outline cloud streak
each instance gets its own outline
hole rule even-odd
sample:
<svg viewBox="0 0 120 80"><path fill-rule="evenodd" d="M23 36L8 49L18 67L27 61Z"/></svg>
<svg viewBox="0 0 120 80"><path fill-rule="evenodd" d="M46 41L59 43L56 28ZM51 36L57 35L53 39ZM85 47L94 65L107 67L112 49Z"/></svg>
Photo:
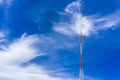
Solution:
<svg viewBox="0 0 120 80"><path fill-rule="evenodd" d="M54 80L58 80L54 77L50 77L46 70L45 72L40 66L33 64L28 64L27 66L26 62L27 63L31 60L38 56L42 55L43 54L39 52L39 53L38 55L38 50L34 47L33 47L38 41L39 40L37 36L36 35L32 35L27 37L26 38L24 34L21 38L16 40L12 43L6 47L4 47L4 49L0 51L0 67L1 65L0 72L1 70L0 75L0 80L27 80L37 80L41 79L42 80L47 80L49 79ZM26 64L24 67L23 64Z"/></svg>
<svg viewBox="0 0 120 80"><path fill-rule="evenodd" d="M45 48L49 47L49 45L46 45L47 43L45 42L49 40L49 41L51 42L51 41L54 42L54 41L49 39L53 39L51 38L53 37L49 38L45 36L35 35L26 36L26 34L23 34L21 38L15 40L11 43L2 47L2 50L0 50L0 67L1 65L0 72L0 80L30 80L57 80L60 78L57 76L53 76L51 75L56 74L58 73L51 72L47 70L45 70L42 66L37 64L34 62L31 63L29 62L39 56L46 55L48 55L44 53L43 54L42 49L44 49L44 47L38 47L37 45L43 44L45 45L41 45L41 46L45 46ZM76 80L75 78L73 79L65 77L66 78L62 78L62 80ZM63 74L64 73L58 72L59 74ZM58 43L55 41L55 43L51 43L53 44ZM52 49L54 50L57 48ZM44 51L47 52L47 51L48 50ZM59 46L58 48L60 48Z"/></svg>
<svg viewBox="0 0 120 80"><path fill-rule="evenodd" d="M62 22L62 21L58 23L55 25L54 25L53 29L58 32L63 33L63 34L71 36L76 34L80 34L80 28L82 31L84 36L88 36L93 29L93 24L89 18L90 17L85 16L84 17L80 11L80 7L81 5L79 1L74 1L76 2L73 2L66 7L64 11L66 12L64 13L70 16L70 18L69 22Z"/></svg>
<svg viewBox="0 0 120 80"><path fill-rule="evenodd" d="M100 31L101 30L105 29L114 28L114 27L119 25L120 23L119 19L118 18L119 14L120 16L120 12L119 10L107 15L105 15L101 17L97 17L94 15L84 16L86 15L82 14L81 10L82 4L81 6L81 1L77 1L73 2L66 7L63 14L60 15L66 17L68 17L68 20L66 21L65 22L62 18L60 21L61 22L55 23L53 28L55 31L65 35L72 36L81 34L80 33L80 29L82 32L84 37L85 36L90 36L90 35Z"/></svg>
<svg viewBox="0 0 120 80"><path fill-rule="evenodd" d="M120 16L120 10L118 10L112 13L101 17L95 18L93 18L93 22L97 28L98 30L102 30L112 28L114 28L120 25L120 22L118 16Z"/></svg>
<svg viewBox="0 0 120 80"><path fill-rule="evenodd" d="M18 64L27 62L33 58L34 58L38 55L36 54L37 52L36 53L37 50L33 48L35 47L31 47L33 43L34 45L37 40L38 39L34 36L24 37L22 36L21 38L15 41L11 44L6 47L4 47L4 50L3 48L1 52L0 50L0 62L1 64L0 65L13 64Z"/></svg>

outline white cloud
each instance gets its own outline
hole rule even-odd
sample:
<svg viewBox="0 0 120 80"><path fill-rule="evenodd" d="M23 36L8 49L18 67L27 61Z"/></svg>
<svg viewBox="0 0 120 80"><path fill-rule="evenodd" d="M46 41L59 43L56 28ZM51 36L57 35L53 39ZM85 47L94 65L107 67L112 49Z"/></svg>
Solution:
<svg viewBox="0 0 120 80"><path fill-rule="evenodd" d="M81 1L77 1L73 2L67 6L64 10L65 12L73 14L78 13L80 10L80 5L81 7L80 2Z"/></svg>
<svg viewBox="0 0 120 80"><path fill-rule="evenodd" d="M63 34L71 36L76 34L80 34L80 30L81 30L84 36L88 36L89 35L92 30L93 32L93 26L92 28L93 24L90 19L89 17L85 16L82 15L80 11L80 7L81 5L79 1L74 1L76 2L73 2L66 7L65 9L65 13L68 15L70 15L70 19L69 22L62 22L62 21L55 25L54 24L54 28L53 26L54 30Z"/></svg>
<svg viewBox="0 0 120 80"><path fill-rule="evenodd" d="M66 16L70 18L66 21L63 20L63 19L59 22L55 24L54 25L53 29L57 32L58 32L65 35L72 36L78 34L80 34L80 29L82 32L84 37L85 36L89 36L91 34L98 32L100 30L112 28L119 25L120 23L118 15L119 17L120 15L120 11L117 11L111 14L103 16L104 17L99 17L95 18L97 17L93 15L87 16L83 15L81 11L81 3L80 1L77 1L73 2L66 7L64 12L65 13L61 15L64 16L68 15Z"/></svg>
<svg viewBox="0 0 120 80"><path fill-rule="evenodd" d="M103 17L93 18L94 19L93 22L95 24L99 24L94 26L96 26L98 30L104 29L115 28L115 26L119 26L120 25L120 21L118 16L120 16L120 11L118 10L114 12L104 16Z"/></svg>
<svg viewBox="0 0 120 80"><path fill-rule="evenodd" d="M15 41L11 44L9 46L5 47L4 48L1 52L0 50L0 65L9 64L17 64L15 63L19 64L22 63L27 62L33 58L37 56L36 48L35 50L33 46L32 48L32 44L33 44L37 41L37 37L33 36L28 36L30 37L23 37Z"/></svg>
<svg viewBox="0 0 120 80"><path fill-rule="evenodd" d="M5 78L7 80L50 80L48 79L53 80L58 80L54 77L49 76L47 72L42 69L42 68L35 65L28 65L27 67L23 67L14 65L12 66L5 66L0 68L0 72L1 70L0 74L0 80L1 80L1 78Z"/></svg>
<svg viewBox="0 0 120 80"><path fill-rule="evenodd" d="M23 36L19 39L16 40L12 43L6 47L2 50L0 52L0 67L1 65L0 72L0 80L4 79L5 80L50 80L48 79L53 80L57 80L56 78L49 76L45 70L44 70L39 66L31 64L25 66L21 66L25 63L27 63L31 60L38 56L42 55L43 54L39 52L39 55L37 51L37 50L34 46L38 41L38 37L35 35L31 35L33 36L29 36L27 37Z"/></svg>
<svg viewBox="0 0 120 80"><path fill-rule="evenodd" d="M58 80L59 78L54 76L54 77L50 75L54 74L58 74L53 72L53 73L46 70L42 67L40 67L42 66L35 63L30 63L28 62L34 59L38 56L44 55L46 55L41 52L43 51L38 50L38 45L37 47L35 46L43 42L45 43L42 44L48 44L43 41L48 41L46 37L42 36L42 37L36 35L26 36L26 34L23 34L22 37L16 40L15 40L11 43L6 46L5 45L1 51L0 49L0 80L29 80ZM67 78L66 78L61 79L64 80L71 80ZM71 79L73 80L74 80L76 79ZM47 47L49 47L48 45Z"/></svg>

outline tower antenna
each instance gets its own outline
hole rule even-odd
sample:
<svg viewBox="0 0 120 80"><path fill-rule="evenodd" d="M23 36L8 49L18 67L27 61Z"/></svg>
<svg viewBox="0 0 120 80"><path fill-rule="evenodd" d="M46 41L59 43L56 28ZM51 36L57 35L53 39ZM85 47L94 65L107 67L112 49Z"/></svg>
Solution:
<svg viewBox="0 0 120 80"><path fill-rule="evenodd" d="M83 39L82 30L80 28L80 69L79 80L84 80L83 67L83 55L82 51L83 45Z"/></svg>

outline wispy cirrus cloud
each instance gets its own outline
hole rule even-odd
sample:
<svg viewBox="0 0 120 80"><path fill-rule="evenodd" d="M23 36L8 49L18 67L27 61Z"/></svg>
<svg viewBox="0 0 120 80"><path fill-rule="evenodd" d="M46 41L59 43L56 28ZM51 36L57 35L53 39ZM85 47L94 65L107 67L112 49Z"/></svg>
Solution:
<svg viewBox="0 0 120 80"><path fill-rule="evenodd" d="M110 14L105 15L100 17L96 17L96 14L94 15L85 16L81 11L82 6L81 4L82 0L81 1L77 1L73 2L66 7L63 14L60 15L68 18L67 22L66 20L65 22L62 18L60 21L61 22L55 23L53 28L55 31L65 35L71 36L80 34L80 30L82 31L83 35L84 36L88 36L97 32L104 29L114 28L114 27L119 25L120 23L118 16L120 15L120 10L118 10Z"/></svg>
<svg viewBox="0 0 120 80"><path fill-rule="evenodd" d="M67 16L71 18L67 21L69 22L65 22L63 21L62 23L62 20L55 25L54 25L53 29L56 31L66 35L72 36L73 35L81 33L80 32L80 30L81 28L84 36L88 36L93 29L92 25L93 27L93 25L92 21L88 18L90 17L85 16L84 17L80 11L81 6L80 1L76 1L74 2L73 2L66 7L64 11L66 12L64 13L70 16ZM63 14L62 16L64 16Z"/></svg>
<svg viewBox="0 0 120 80"><path fill-rule="evenodd" d="M45 50L42 52L42 50L42 49L50 47L47 42L48 40L49 42L52 38L53 37L49 38L45 36L35 35L26 36L26 34L23 34L21 38L15 40L11 43L7 45L3 45L2 49L0 51L0 67L1 65L0 72L0 80L30 80L57 80L60 78L57 76L51 76L54 74L58 74L55 72L56 73L47 70L42 67L41 65L34 63L36 62L28 63L32 60L39 56L46 55L47 55L46 53L49 51ZM73 79L63 76L65 77L61 79L64 80L78 80L74 78ZM35 45L40 45L40 44L44 44L40 46L42 46L44 47L39 47ZM52 40L53 43L51 44L56 44L57 42ZM64 74L63 73L59 71L58 73L60 74ZM45 51L47 52L45 53L43 53ZM57 48L52 49L54 50ZM56 47L59 48L61 47ZM45 48L44 46L45 45Z"/></svg>
<svg viewBox="0 0 120 80"><path fill-rule="evenodd" d="M41 67L33 64L27 65L23 67L22 65L29 62L31 60L35 58L36 57L41 55L41 53L38 54L37 50L32 46L37 42L38 39L37 36L27 36L29 37L22 36L21 38L16 40L12 43L6 47L2 48L4 49L0 51L0 66L1 64L0 72L1 70L0 75L0 80L4 79L7 80L18 80L18 77L21 80L21 79L24 80L30 80L28 79L34 80L34 79L36 80L41 79L45 80L50 78L54 80L55 80L55 79L51 77L47 74L45 74L43 70L40 68Z"/></svg>
<svg viewBox="0 0 120 80"><path fill-rule="evenodd" d="M33 47L38 41L38 37L35 35L33 35L26 37L24 35L19 39L15 40L14 42L7 46L3 48L4 49L0 51L0 67L1 65L0 72L1 70L0 75L0 80L4 79L5 80L22 80L20 79L25 80L37 80L41 79L42 80L47 80L49 79L54 80L58 80L54 77L49 76L49 74L38 65L33 64L29 64L25 66L22 65L25 64L26 64L31 60L38 56L42 55L43 53L38 52L38 50L34 47Z"/></svg>
<svg viewBox="0 0 120 80"><path fill-rule="evenodd" d="M3 46L5 47L0 51L0 65L2 65L6 64L4 65L9 64L18 64L27 62L33 58L35 58L37 56L36 51L38 51L33 48L35 47L31 47L33 43L34 44L35 44L37 40L37 37L33 36L25 37L22 36L21 38L15 41L11 44L7 46Z"/></svg>
<svg viewBox="0 0 120 80"><path fill-rule="evenodd" d="M115 27L120 25L119 17L117 16L120 16L120 10L118 10L114 12L107 15L101 17L93 18L93 22L98 30L108 29L111 28L115 28Z"/></svg>

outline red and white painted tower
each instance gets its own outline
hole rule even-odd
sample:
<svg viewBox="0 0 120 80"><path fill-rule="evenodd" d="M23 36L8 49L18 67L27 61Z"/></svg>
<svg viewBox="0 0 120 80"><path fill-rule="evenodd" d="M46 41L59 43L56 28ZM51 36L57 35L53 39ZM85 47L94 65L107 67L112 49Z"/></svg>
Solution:
<svg viewBox="0 0 120 80"><path fill-rule="evenodd" d="M82 53L83 41L82 30L80 30L80 71L79 78L80 76L79 80L84 80L83 67L83 57Z"/></svg>

